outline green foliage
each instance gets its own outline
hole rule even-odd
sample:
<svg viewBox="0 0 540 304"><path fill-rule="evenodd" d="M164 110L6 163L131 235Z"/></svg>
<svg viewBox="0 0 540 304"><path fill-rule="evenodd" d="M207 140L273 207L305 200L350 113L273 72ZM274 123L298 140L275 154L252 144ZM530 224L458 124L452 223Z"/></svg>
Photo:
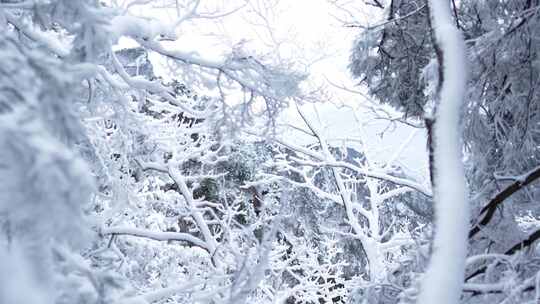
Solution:
<svg viewBox="0 0 540 304"><path fill-rule="evenodd" d="M243 183L252 179L253 175L253 168L249 166L249 164L244 161L239 157L231 160L224 165L224 169L228 172L227 175L227 179L239 184L243 184Z"/></svg>
<svg viewBox="0 0 540 304"><path fill-rule="evenodd" d="M425 84L422 80L423 69L427 66L434 53L430 35L428 12L427 7L420 9L421 5L416 1L397 0L391 2L388 14L382 22L389 22L384 25L370 30L363 31L356 40L351 54L349 67L353 75L361 80L360 82L367 85L370 93L382 103L386 103L403 112L406 117L422 117L424 106L429 98L424 92ZM398 18L413 13L415 13L406 18Z"/></svg>
<svg viewBox="0 0 540 304"><path fill-rule="evenodd" d="M219 200L219 188L217 183L215 179L209 178L205 178L199 183L198 187L194 188L193 193L193 197L196 199L203 198L208 201L213 202L218 202Z"/></svg>

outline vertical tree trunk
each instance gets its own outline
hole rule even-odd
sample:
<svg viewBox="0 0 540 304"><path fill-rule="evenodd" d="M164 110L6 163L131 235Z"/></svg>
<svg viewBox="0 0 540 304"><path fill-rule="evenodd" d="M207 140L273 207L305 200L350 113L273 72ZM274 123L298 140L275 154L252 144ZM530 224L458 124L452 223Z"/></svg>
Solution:
<svg viewBox="0 0 540 304"><path fill-rule="evenodd" d="M451 6L448 0L429 0L431 21L439 54L439 66L441 70L440 103L436 106L433 130L434 173L435 227L435 233L432 257L422 283L418 303L423 304L454 304L459 302L463 282L465 262L467 251L467 236L469 224L469 210L462 158L462 147L460 138L459 123L460 109L465 96L467 74L465 45L461 35L452 19Z"/></svg>

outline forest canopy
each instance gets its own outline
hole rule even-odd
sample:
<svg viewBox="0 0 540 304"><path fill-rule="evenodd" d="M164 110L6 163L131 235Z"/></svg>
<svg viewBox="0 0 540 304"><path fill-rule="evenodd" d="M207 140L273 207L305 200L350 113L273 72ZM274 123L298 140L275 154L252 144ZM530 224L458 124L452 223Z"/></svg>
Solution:
<svg viewBox="0 0 540 304"><path fill-rule="evenodd" d="M300 303L427 304L538 303L540 299L540 185L540 91L540 0L312 0L298 1L276 0L0 0L0 304ZM342 43L329 46L311 45L312 36L322 42L326 29Z"/></svg>

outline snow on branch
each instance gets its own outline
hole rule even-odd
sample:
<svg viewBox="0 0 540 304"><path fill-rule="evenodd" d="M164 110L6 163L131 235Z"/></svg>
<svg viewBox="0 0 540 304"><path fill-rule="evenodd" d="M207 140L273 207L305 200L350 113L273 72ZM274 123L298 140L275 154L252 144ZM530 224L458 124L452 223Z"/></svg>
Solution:
<svg viewBox="0 0 540 304"><path fill-rule="evenodd" d="M137 89L146 90L147 92L157 94L172 104L179 107L183 111L187 113L191 116L195 118L204 118L209 115L210 111L208 111L211 107L211 103L207 108L207 111L200 111L194 109L186 106L179 102L170 94L170 90L158 81L150 81L146 79L139 77L130 77L121 64L116 56L112 50L110 53L115 69L125 83L130 87Z"/></svg>
<svg viewBox="0 0 540 304"><path fill-rule="evenodd" d="M469 292L490 293L496 292L498 293L503 292L505 288L508 285L504 282L501 282L497 283L464 283L463 288L464 291Z"/></svg>
<svg viewBox="0 0 540 304"><path fill-rule="evenodd" d="M525 239L518 242L505 251L504 254L484 254L477 257L472 257L467 260L467 264L469 264L476 260L483 258L496 258L499 260L510 260L511 258L510 256L517 253L522 250L530 248L536 241L540 239L540 229L538 229L532 233ZM480 275L485 273L487 270L487 266L483 266L466 276L465 281L467 282Z"/></svg>
<svg viewBox="0 0 540 304"><path fill-rule="evenodd" d="M11 24L26 36L37 43L43 46L48 50L60 57L65 57L69 54L70 50L65 46L55 37L51 33L47 33L33 27L24 23L24 21L20 20L8 11L2 11L7 20ZM11 3L14 5L16 3Z"/></svg>
<svg viewBox="0 0 540 304"><path fill-rule="evenodd" d="M167 287L163 288L140 295L121 300L116 303L121 304L149 304L164 300L176 294L181 294L186 293L193 292L193 290L202 285L208 283L207 280L193 280L186 284L182 285Z"/></svg>
<svg viewBox="0 0 540 304"><path fill-rule="evenodd" d="M197 210L195 202L193 198L192 191L188 187L186 183L185 179L181 174L178 169L171 165L170 165L168 171L171 178L175 183L178 187L187 204L190 209L191 215L196 223L199 229L203 235L207 247L213 255L218 246L218 244L216 240L212 234L208 225L202 214Z"/></svg>
<svg viewBox="0 0 540 304"><path fill-rule="evenodd" d="M185 52L178 50L169 50L163 47L163 45L156 41L151 41L137 40L141 45L146 48L173 60L189 65L197 66L201 68L215 71L217 79L221 74L236 83L244 89L263 97L280 100L292 97L299 93L299 83L305 79L305 75L292 71L287 67L273 66L262 62L253 56L248 55L242 56L232 53L230 57L224 60L209 60L191 52Z"/></svg>
<svg viewBox="0 0 540 304"><path fill-rule="evenodd" d="M440 88L440 101L436 108L434 127L433 148L435 215L435 235L433 243L433 252L429 266L424 276L418 300L419 304L455 304L459 303L463 284L467 251L467 228L469 224L469 207L461 152L462 150L459 127L460 111L465 94L467 82L467 72L465 46L462 35L455 26L452 17L449 1L442 1L430 0L429 5L431 22L436 41L435 45L439 61L439 67L442 72L442 84Z"/></svg>
<svg viewBox="0 0 540 304"><path fill-rule="evenodd" d="M533 243L539 239L540 239L540 229L537 230L531 234L530 234L528 238L519 242L506 251L505 254L510 255L515 253L526 248L529 248Z"/></svg>
<svg viewBox="0 0 540 304"><path fill-rule="evenodd" d="M179 170L174 164L170 164L166 167L155 163L149 163L138 161L143 170L153 170L164 173L167 173L177 186L179 193L183 196L186 203L190 210L191 217L192 217L203 236L204 240L205 241L199 240L205 244L201 247L207 249L213 256L218 246L218 244L209 227L209 224L198 209L197 207L197 203L193 197L192 190L186 185L186 177L183 176Z"/></svg>
<svg viewBox="0 0 540 304"><path fill-rule="evenodd" d="M146 238L158 241L183 241L188 243L202 248L209 252L207 244L202 240L198 238L186 233L172 232L159 232L142 229L135 228L131 227L109 227L101 229L100 234L105 235L128 235L138 237Z"/></svg>
<svg viewBox="0 0 540 304"><path fill-rule="evenodd" d="M481 231L482 227L486 225L490 222L494 215L497 209L504 201L515 193L522 189L536 180L540 177L540 166L539 166L524 174L517 176L513 178L514 182L496 195L490 202L483 207L479 215L481 218L473 228L469 232L469 238L473 238L477 233Z"/></svg>
<svg viewBox="0 0 540 304"><path fill-rule="evenodd" d="M361 175L364 175L368 177L390 182L394 184L410 188L423 194L428 197L432 196L431 190L421 184L409 179L402 178L393 176L389 174L368 169L364 169L348 162L325 159L322 155L307 148L296 145L280 139L272 139L277 143L287 148L292 151L304 154L316 160L315 162L304 160L298 162L305 166L310 166L317 167L321 166L333 168L335 167L348 169Z"/></svg>

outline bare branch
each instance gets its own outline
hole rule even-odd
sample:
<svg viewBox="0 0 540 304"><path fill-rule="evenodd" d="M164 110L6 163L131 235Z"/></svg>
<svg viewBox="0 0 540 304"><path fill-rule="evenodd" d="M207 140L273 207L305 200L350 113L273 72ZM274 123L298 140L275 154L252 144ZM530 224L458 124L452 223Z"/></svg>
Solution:
<svg viewBox="0 0 540 304"><path fill-rule="evenodd" d="M478 217L482 217L480 221L479 220L470 231L469 234L469 238L473 238L477 233L481 231L482 227L486 225L490 222L494 215L498 207L504 203L504 201L515 193L522 189L536 180L540 177L540 166L539 166L525 174L520 176L517 181L516 181L500 192L487 204L482 208L480 213Z"/></svg>

